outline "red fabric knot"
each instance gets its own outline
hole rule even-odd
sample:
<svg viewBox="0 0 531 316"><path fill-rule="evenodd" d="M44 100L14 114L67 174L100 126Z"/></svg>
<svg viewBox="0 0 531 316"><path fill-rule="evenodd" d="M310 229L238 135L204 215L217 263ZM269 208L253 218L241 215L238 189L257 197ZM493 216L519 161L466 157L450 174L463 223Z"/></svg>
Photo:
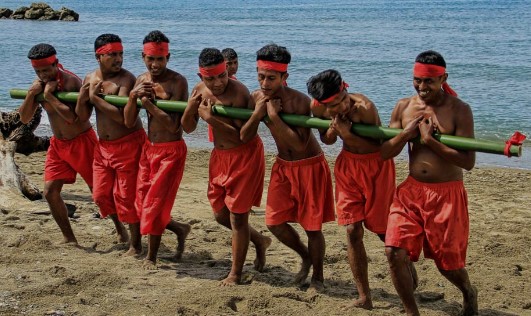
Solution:
<svg viewBox="0 0 531 316"><path fill-rule="evenodd" d="M526 138L526 136L521 133L517 131L515 131L515 133L505 142L506 144L504 151L504 153L507 157L511 157L510 151L510 147L513 145L521 146Z"/></svg>

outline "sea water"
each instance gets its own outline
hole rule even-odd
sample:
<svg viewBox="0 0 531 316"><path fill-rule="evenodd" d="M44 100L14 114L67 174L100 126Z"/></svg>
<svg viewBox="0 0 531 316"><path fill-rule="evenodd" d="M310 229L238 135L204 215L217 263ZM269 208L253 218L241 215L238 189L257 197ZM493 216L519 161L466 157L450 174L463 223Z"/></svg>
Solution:
<svg viewBox="0 0 531 316"><path fill-rule="evenodd" d="M157 29L169 36L171 58L168 66L188 78L190 90L197 82L197 57L204 47L233 48L238 52L240 65L237 76L251 91L258 88L255 65L256 51L264 45L273 42L287 47L292 55L288 82L291 87L306 93L306 82L310 76L329 68L338 69L350 86L349 91L365 94L377 105L383 124L387 124L397 100L414 94L411 69L416 55L422 51L432 49L440 52L447 61L448 81L461 98L471 106L474 116L476 138L504 142L516 129L531 137L531 1L383 1L373 0L351 1L279 1L267 0L235 1L222 0L214 1L197 0L173 1L61 1L46 1L56 10L64 5L80 13L80 22L0 20L1 45L0 50L2 77L0 81L0 110L9 111L19 106L22 101L9 98L9 90L13 88L28 88L35 77L26 55L31 46L43 42L51 44L57 49L59 62L82 77L97 67L93 49L94 38L103 33L116 33L122 38L124 47L124 67L136 75L146 71L141 59L142 41L147 32ZM522 158L508 158L500 155L478 153L477 164L531 169L531 142L526 141ZM195 148L212 148L207 140L205 125L201 122L197 131L184 137L189 146ZM268 151L275 152L275 146L266 128L262 126L260 132ZM4 0L0 6L14 9L32 2ZM50 135L49 123L45 115L36 133ZM341 145L322 146L326 154L337 155Z"/></svg>

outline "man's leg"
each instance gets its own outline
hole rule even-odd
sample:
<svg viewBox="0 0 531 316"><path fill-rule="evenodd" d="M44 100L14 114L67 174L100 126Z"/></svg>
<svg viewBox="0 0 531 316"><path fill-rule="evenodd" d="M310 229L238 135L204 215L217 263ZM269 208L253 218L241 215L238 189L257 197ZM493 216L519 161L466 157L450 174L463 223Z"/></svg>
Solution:
<svg viewBox="0 0 531 316"><path fill-rule="evenodd" d="M310 268L312 265L312 259L309 252L308 248L303 244L298 234L293 227L286 223L276 225L268 225L268 229L276 236L279 241L299 254L302 259L301 268L295 277L294 282L297 284L302 284L306 279L309 273Z"/></svg>
<svg viewBox="0 0 531 316"><path fill-rule="evenodd" d="M172 259L176 261L176 260L180 260L184 251L186 238L191 230L191 226L188 224L178 222L172 219L165 228L176 234L177 238L177 243L176 252Z"/></svg>
<svg viewBox="0 0 531 316"><path fill-rule="evenodd" d="M308 249L312 264L313 270L310 286L310 288L314 288L315 290L320 291L324 289L324 277L323 270L325 250L326 246L324 236L321 231L306 231L308 238Z"/></svg>
<svg viewBox="0 0 531 316"><path fill-rule="evenodd" d="M68 211L64 202L60 194L62 189L63 184L63 180L54 180L45 182L44 195L49 205L52 215L62 232L64 239L62 243L71 243L77 245L77 240L72 230L68 216Z"/></svg>
<svg viewBox="0 0 531 316"><path fill-rule="evenodd" d="M363 241L364 229L361 221L347 225L346 229L347 235L347 245L348 259L349 263L357 289L359 297L346 307L360 307L369 310L373 308L368 278L368 265L366 252Z"/></svg>
<svg viewBox="0 0 531 316"><path fill-rule="evenodd" d="M248 222L248 213L238 214L230 212L230 220L232 232L232 254L233 260L231 270L228 276L222 281L222 285L232 285L239 284L241 281L242 273L249 244L250 236L250 232Z"/></svg>
<svg viewBox="0 0 531 316"><path fill-rule="evenodd" d="M404 306L407 315L414 315L416 316L420 315L418 309L413 293L414 293L414 282L412 274L410 270L410 261L406 250L401 248L391 247L386 247L386 253L390 267L392 281L399 296Z"/></svg>
<svg viewBox="0 0 531 316"><path fill-rule="evenodd" d="M130 237L129 242L129 250L123 255L126 256L136 256L141 254L142 252L142 248L140 230L140 222L136 222L138 223L130 223L129 226Z"/></svg>
<svg viewBox="0 0 531 316"><path fill-rule="evenodd" d="M157 254L161 241L161 235L149 235L148 238L148 249L146 257L144 261L143 267L148 270L156 269Z"/></svg>
<svg viewBox="0 0 531 316"><path fill-rule="evenodd" d="M250 225L248 225L250 232L250 241L254 244L256 252L256 258L254 261L254 266L257 271L262 272L265 266L266 260L266 256L265 256L267 248L269 247L272 241L269 237L263 235L257 231ZM232 230L231 222L230 217L230 212L226 206L219 212L215 213L215 217L217 222L222 225Z"/></svg>
<svg viewBox="0 0 531 316"><path fill-rule="evenodd" d="M124 225L119 221L118 216L116 213L114 214L110 214L109 216L113 222L117 233L119 243L120 242L127 242L129 241L129 237Z"/></svg>
<svg viewBox="0 0 531 316"><path fill-rule="evenodd" d="M477 289L471 285L467 271L465 268L455 270L444 270L438 269L444 277L445 277L461 291L463 295L463 311L462 315L468 316L469 315L478 315Z"/></svg>

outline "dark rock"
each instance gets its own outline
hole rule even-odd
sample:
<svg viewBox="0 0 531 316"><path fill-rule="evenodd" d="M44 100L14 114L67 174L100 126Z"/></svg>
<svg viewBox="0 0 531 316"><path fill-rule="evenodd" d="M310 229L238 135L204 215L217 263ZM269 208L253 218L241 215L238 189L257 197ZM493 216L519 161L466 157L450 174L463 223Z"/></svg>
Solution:
<svg viewBox="0 0 531 316"><path fill-rule="evenodd" d="M59 12L57 11L55 11L51 8L48 8L44 9L44 12L43 16L40 17L39 20L58 20L59 18Z"/></svg>
<svg viewBox="0 0 531 316"><path fill-rule="evenodd" d="M39 19L44 14L44 10L42 9L37 9L31 8L25 12L25 19L29 19L34 20Z"/></svg>
<svg viewBox="0 0 531 316"><path fill-rule="evenodd" d="M78 21L79 19L79 14L72 10L65 7L62 7L59 11L59 20L68 21Z"/></svg>
<svg viewBox="0 0 531 316"><path fill-rule="evenodd" d="M40 9L44 10L48 8L52 8L46 3L42 2L39 2L35 3L31 3L30 8L35 9Z"/></svg>
<svg viewBox="0 0 531 316"><path fill-rule="evenodd" d="M44 20L79 21L79 14L73 10L63 7L59 10L54 10L47 3L41 2L31 3L30 7L21 7L13 11L7 8L0 8L0 19L4 18L19 19Z"/></svg>
<svg viewBox="0 0 531 316"><path fill-rule="evenodd" d="M10 17L13 13L13 11L7 8L0 8L0 18L10 18Z"/></svg>
<svg viewBox="0 0 531 316"><path fill-rule="evenodd" d="M25 13L25 12L30 9L27 7L21 7L17 9L16 9L11 16L12 19L24 19Z"/></svg>

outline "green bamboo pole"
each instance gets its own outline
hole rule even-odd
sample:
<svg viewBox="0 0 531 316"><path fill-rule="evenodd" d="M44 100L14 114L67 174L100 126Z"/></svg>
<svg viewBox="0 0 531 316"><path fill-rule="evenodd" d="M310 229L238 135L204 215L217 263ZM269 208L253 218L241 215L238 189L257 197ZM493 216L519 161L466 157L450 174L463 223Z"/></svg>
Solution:
<svg viewBox="0 0 531 316"><path fill-rule="evenodd" d="M487 153L498 154L504 155L505 143L449 135L435 134L434 137L442 143L452 148L459 150L469 150ZM358 124L352 124L352 131L358 135L378 139L389 139L395 137L403 130L372 125ZM288 125L304 127L324 129L328 128L330 124L330 120L321 119L302 115L288 114L280 114L280 116ZM236 108L221 106L213 106L213 112L218 115L238 119L246 120L250 118L252 114L252 109L246 109ZM156 100L155 105L164 110L183 113L188 103L181 101L176 101ZM104 95L103 99L111 104L118 106L126 106L128 97L109 95ZM76 102L79 93L75 92L60 92L55 94L59 100L66 102ZM10 89L10 96L15 99L24 99L27 94L27 90L19 89ZM510 156L520 157L522 152L521 146L514 145L510 147ZM42 94L36 98L42 102L43 98ZM141 107L141 102L139 99L136 104Z"/></svg>

